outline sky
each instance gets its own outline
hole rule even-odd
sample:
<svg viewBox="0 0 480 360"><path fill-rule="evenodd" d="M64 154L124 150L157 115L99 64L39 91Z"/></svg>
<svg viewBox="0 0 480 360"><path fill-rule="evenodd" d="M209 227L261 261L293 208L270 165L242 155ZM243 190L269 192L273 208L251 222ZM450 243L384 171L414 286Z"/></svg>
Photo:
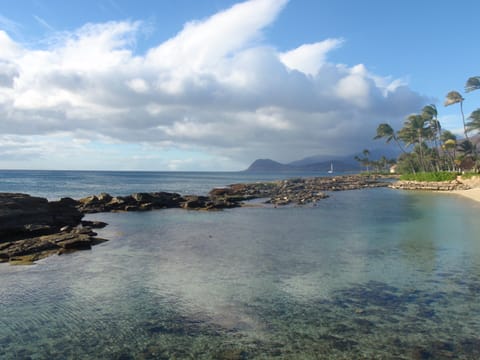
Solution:
<svg viewBox="0 0 480 360"><path fill-rule="evenodd" d="M253 0L245 1L223 0L69 0L0 0L0 169L137 170L220 171L243 170L257 158L268 158L284 163L315 155L342 156L384 146L383 141L372 141L377 125L386 121L399 130L406 116L420 111L424 105L436 104L442 127L461 134L462 123L458 106L443 107L443 101L448 91L457 90L465 96L464 109L467 116L480 106L480 91L463 94L464 84L469 77L480 75L480 50L478 46L478 18L480 3L476 0L459 0L454 3L444 0Z"/></svg>

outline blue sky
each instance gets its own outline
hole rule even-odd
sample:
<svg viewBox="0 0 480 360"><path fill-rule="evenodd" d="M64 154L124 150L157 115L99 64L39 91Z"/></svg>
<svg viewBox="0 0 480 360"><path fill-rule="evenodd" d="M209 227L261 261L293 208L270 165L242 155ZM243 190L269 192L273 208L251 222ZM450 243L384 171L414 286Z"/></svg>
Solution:
<svg viewBox="0 0 480 360"><path fill-rule="evenodd" d="M0 168L159 170L237 170L245 168L256 158L269 158L286 162L317 154L344 155L383 145L371 140L379 122L388 122L398 129L407 115L430 103L436 103L443 127L458 132L461 125L458 107L443 107L444 95L451 90L462 91L467 77L480 75L477 25L480 3L474 0L448 1L266 0L236 1L225 0L129 1L122 0L70 1L48 0L0 1ZM480 92L464 94L466 115L480 106Z"/></svg>

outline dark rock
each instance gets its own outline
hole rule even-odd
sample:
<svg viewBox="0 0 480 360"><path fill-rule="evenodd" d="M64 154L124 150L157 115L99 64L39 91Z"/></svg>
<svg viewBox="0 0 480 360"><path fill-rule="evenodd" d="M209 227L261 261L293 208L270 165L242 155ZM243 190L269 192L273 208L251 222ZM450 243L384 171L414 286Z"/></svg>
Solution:
<svg viewBox="0 0 480 360"><path fill-rule="evenodd" d="M57 233L49 235L18 240L2 244L0 248L0 262L4 262L9 261L10 263L21 264L30 263L53 254L63 254L71 252L74 250L85 250L89 249L93 246L106 241L105 239L97 238L95 232L88 228L79 228L69 232Z"/></svg>
<svg viewBox="0 0 480 360"><path fill-rule="evenodd" d="M104 222L100 221L95 221L83 220L82 219L81 224L84 227L88 227L98 229L106 227L108 224Z"/></svg>
<svg viewBox="0 0 480 360"><path fill-rule="evenodd" d="M314 203L329 196L324 191L331 191L350 190L377 187L385 187L389 184L378 180L380 179L373 176L351 175L350 176L303 178L290 179L265 183L238 184L234 184L227 188L223 188L213 189L209 194L214 201L221 199L227 200L239 207L241 201L257 198L270 198L266 202L277 206L281 206L293 204L302 205Z"/></svg>
<svg viewBox="0 0 480 360"><path fill-rule="evenodd" d="M84 215L76 208L76 203L73 199L65 198L59 201L49 202L45 199L24 194L16 194L0 193L0 242L2 242L29 237L44 235L52 233L65 226L76 226Z"/></svg>
<svg viewBox="0 0 480 360"><path fill-rule="evenodd" d="M137 193L127 196L121 196L113 197L107 194L94 195L78 200L77 207L82 213L93 213L119 211L143 211L157 209L179 207L183 199L178 193L156 192L154 193Z"/></svg>
<svg viewBox="0 0 480 360"><path fill-rule="evenodd" d="M55 253L66 251L90 249L94 245L104 241L95 237L97 235L90 227L80 226L83 215L77 207L78 202L70 198L62 198L61 200L48 202L47 199L21 194L12 194L0 193L0 262L8 262L18 264L27 264ZM93 197L88 201L100 203L99 197ZM109 200L107 196L101 195L100 199Z"/></svg>
<svg viewBox="0 0 480 360"><path fill-rule="evenodd" d="M189 196L185 196L183 202L181 203L181 207L185 209L198 209L205 208L210 200L210 198L203 196L187 195Z"/></svg>

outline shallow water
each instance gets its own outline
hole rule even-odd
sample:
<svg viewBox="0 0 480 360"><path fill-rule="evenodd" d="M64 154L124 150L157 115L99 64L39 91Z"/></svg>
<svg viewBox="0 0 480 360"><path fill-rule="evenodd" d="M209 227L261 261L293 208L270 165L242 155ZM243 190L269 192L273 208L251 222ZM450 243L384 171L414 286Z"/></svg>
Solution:
<svg viewBox="0 0 480 360"><path fill-rule="evenodd" d="M0 266L0 359L66 359L247 359L251 358L318 359L404 359L445 358L476 359L480 357L480 252L478 204L456 196L404 192L385 189L368 190L339 192L313 206L305 207L269 208L253 207L214 212L167 210L139 213L97 214L89 217L110 223L99 235L112 240L89 251L45 259L30 267Z"/></svg>

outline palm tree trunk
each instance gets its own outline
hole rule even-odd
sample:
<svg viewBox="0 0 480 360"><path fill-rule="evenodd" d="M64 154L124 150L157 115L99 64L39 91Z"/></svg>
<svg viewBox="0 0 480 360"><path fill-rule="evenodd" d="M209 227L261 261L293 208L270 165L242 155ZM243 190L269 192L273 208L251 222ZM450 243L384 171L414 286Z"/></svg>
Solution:
<svg viewBox="0 0 480 360"><path fill-rule="evenodd" d="M464 130L465 138L466 140L470 141L467 132L467 128L466 126L464 113L463 108L463 101L460 102L460 107L462 118Z"/></svg>
<svg viewBox="0 0 480 360"><path fill-rule="evenodd" d="M402 152L403 154L407 154L406 150L403 148L400 142L396 136L392 137ZM414 174L416 173L414 165L410 157L407 157L408 161L410 164L413 175Z"/></svg>

